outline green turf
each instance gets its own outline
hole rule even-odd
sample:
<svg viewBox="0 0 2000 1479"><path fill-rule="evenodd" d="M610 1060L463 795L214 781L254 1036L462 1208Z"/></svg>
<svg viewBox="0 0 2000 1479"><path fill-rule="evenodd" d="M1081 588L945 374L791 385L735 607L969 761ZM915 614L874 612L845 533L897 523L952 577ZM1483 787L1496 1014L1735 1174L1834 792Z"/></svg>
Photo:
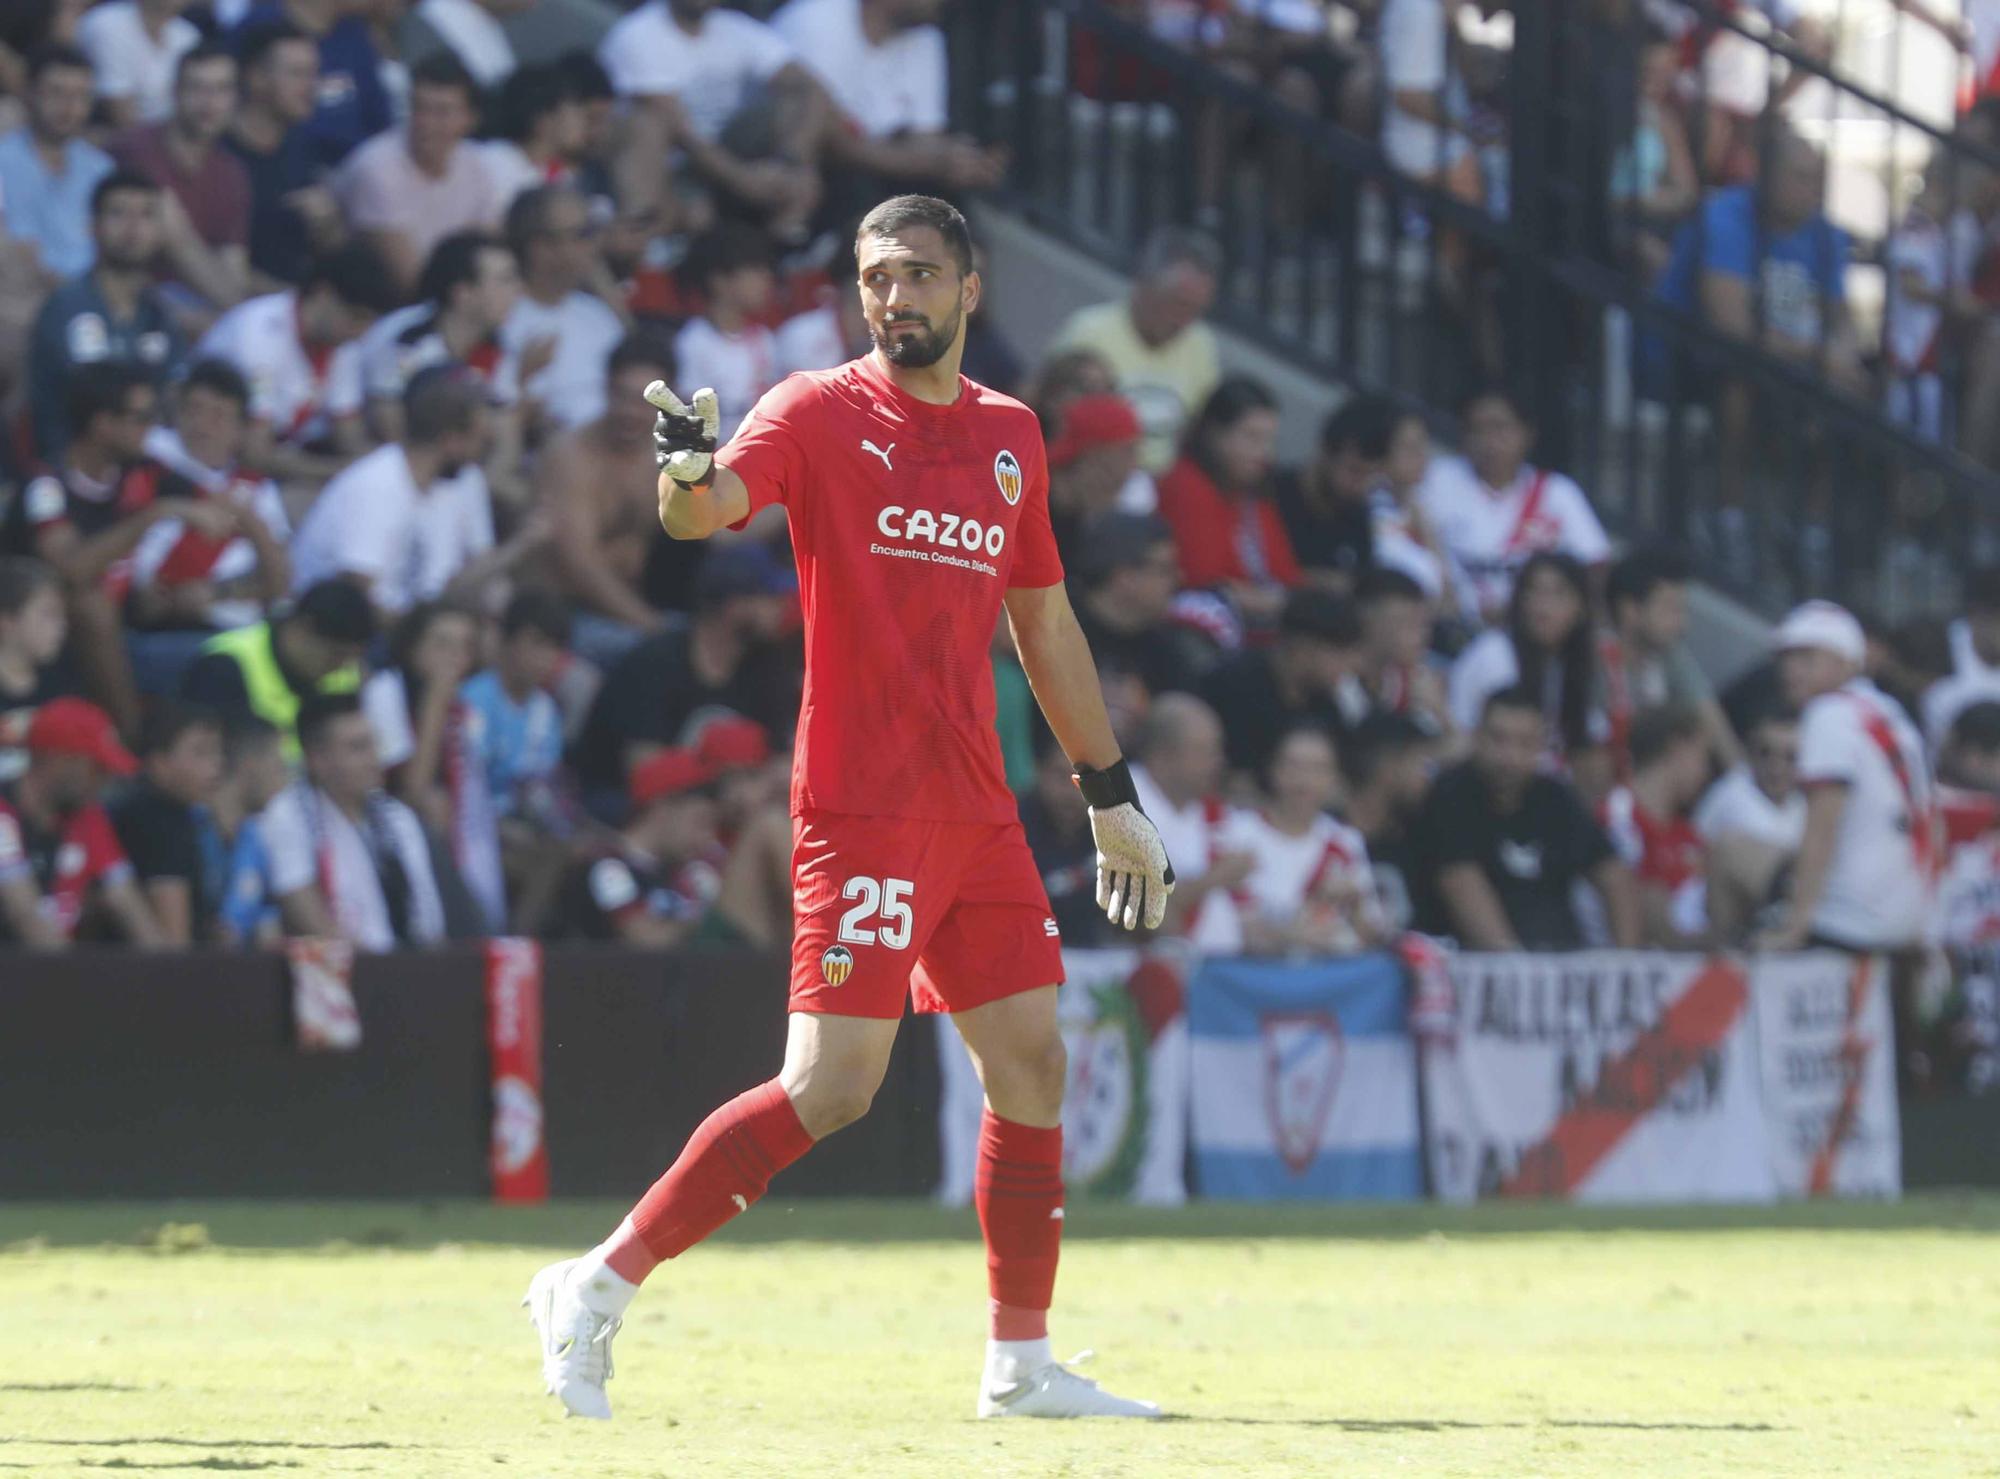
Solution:
<svg viewBox="0 0 2000 1479"><path fill-rule="evenodd" d="M787 1204L776 1200L655 1278L619 1340L615 1424L565 1423L539 1391L529 1328L515 1301L539 1262L599 1235L623 1208L579 1203L521 1212L457 1204L0 1206L0 1476L207 1471L400 1475L1114 1476L1233 1475L2000 1475L2000 1199L1918 1199L1897 1205L1619 1214L1547 1208L1196 1208L1160 1214L1076 1206L1054 1330L1061 1354L1089 1344L1103 1353L1088 1369L1116 1390L1158 1398L1184 1416L1165 1424L975 1424L969 1418L982 1332L983 1270L969 1217L911 1204Z"/></svg>

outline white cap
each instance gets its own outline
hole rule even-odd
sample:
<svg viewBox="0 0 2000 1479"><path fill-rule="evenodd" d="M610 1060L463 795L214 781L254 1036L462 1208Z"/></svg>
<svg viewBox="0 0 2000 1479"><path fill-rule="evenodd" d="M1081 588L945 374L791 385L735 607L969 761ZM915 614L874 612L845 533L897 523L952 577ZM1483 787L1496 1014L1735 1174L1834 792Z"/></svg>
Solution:
<svg viewBox="0 0 2000 1479"><path fill-rule="evenodd" d="M1787 615L1775 633L1776 650L1813 649L1829 652L1859 666L1866 661L1866 638L1860 623L1850 612L1831 602L1815 600L1800 605Z"/></svg>

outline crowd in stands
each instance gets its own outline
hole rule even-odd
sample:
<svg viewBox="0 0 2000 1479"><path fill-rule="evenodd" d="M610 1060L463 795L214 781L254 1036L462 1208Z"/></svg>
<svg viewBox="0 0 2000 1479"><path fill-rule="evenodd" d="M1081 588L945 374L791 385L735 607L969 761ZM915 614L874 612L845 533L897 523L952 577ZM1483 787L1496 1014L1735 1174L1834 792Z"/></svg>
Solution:
<svg viewBox="0 0 2000 1479"><path fill-rule="evenodd" d="M950 132L939 0L791 0L763 18L707 0L646 0L622 16L595 0L46 0L0 21L0 505L0 939L54 950L82 941L267 946L287 936L340 935L371 951L507 932L654 945L782 942L791 922L785 784L802 674L797 589L780 516L700 545L670 542L658 527L648 381L718 388L727 429L782 376L864 352L848 234L859 207L907 185L972 192L1003 178L1005 152ZM1483 383L1456 411L1461 452L1434 450L1428 421L1390 399L1348 396L1298 466L1280 465L1281 401L1257 378L1225 372L1209 325L1222 257L1201 230L1171 228L1146 243L1128 297L1081 310L1027 366L995 317L970 320L965 372L1034 407L1047 432L1051 521L1121 739L1180 876L1165 929L1207 949L1286 954L1372 949L1416 931L1482 949L1730 945L1793 926L1790 864L1807 836L1799 705L1867 672L1921 721L1957 786L2000 784L2000 572L1978 577L1963 624L1881 633L1831 685L1796 678L1797 654L1828 651L1825 623L1721 696L1687 652L1689 563L1670 549L1613 550L1586 488L1536 462L1537 427L1505 385ZM1225 58L1340 119L1387 87L1391 156L1427 147L1471 198L1487 127L1397 47L1437 5L1390 0L1375 15L1385 54L1330 51L1320 5L1243 3L1259 44ZM992 653L1001 749L1066 942L1104 942L1087 818L1001 627Z"/></svg>

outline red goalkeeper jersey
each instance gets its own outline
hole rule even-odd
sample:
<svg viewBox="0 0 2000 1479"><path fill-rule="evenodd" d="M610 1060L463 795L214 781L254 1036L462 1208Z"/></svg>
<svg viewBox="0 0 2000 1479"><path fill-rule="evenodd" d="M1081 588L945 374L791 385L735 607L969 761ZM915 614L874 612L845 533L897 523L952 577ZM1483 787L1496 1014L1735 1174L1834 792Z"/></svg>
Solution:
<svg viewBox="0 0 2000 1479"><path fill-rule="evenodd" d="M793 813L815 811L993 824L1016 820L997 739L990 649L1006 589L1055 585L1063 575L1048 516L1046 455L1038 420L1024 404L961 377L959 398L950 406L928 405L898 388L870 355L829 371L794 374L763 397L718 458L746 483L753 512L777 502L787 507L805 620L806 672L793 772Z"/></svg>

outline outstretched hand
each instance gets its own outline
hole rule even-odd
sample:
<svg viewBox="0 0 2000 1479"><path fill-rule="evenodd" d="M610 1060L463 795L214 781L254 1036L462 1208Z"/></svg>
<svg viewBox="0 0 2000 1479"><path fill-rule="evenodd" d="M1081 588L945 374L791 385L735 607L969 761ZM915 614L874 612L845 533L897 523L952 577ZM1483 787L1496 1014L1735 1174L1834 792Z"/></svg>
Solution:
<svg viewBox="0 0 2000 1479"><path fill-rule="evenodd" d="M717 448L720 423L719 403L714 389L705 387L695 392L691 405L682 401L663 381L655 380L648 385L643 396L658 412L653 435L658 466L674 480L690 488L707 487L713 480L713 455Z"/></svg>

